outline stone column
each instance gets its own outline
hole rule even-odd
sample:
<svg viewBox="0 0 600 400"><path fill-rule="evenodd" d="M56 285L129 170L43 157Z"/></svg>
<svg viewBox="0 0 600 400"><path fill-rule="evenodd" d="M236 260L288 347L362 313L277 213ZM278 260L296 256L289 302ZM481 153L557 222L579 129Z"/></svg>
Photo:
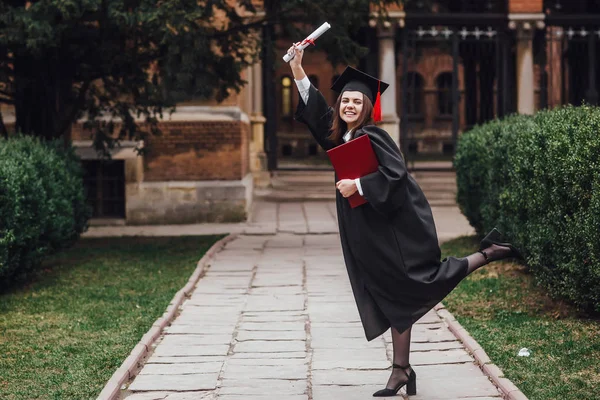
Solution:
<svg viewBox="0 0 600 400"><path fill-rule="evenodd" d="M268 171L266 154L264 150L264 127L266 120L262 113L262 70L261 63L258 62L251 67L251 73L249 77L251 84L252 97L250 118L251 126L250 161L250 170L253 174L255 187L267 187L270 183L270 175Z"/></svg>
<svg viewBox="0 0 600 400"><path fill-rule="evenodd" d="M389 84L389 86L386 91L381 97L382 120L380 124L381 128L387 131L397 144L400 145L400 135L399 124L400 120L397 114L397 106L396 101L397 97L396 70L395 31L394 25L386 21L378 28L377 33L379 44L379 79Z"/></svg>
<svg viewBox="0 0 600 400"><path fill-rule="evenodd" d="M535 111L535 91L534 72L533 49L533 38L535 29L542 29L544 26L544 14L509 14L509 28L516 30L517 36L517 58L516 62L517 70L517 112L521 114L533 114Z"/></svg>

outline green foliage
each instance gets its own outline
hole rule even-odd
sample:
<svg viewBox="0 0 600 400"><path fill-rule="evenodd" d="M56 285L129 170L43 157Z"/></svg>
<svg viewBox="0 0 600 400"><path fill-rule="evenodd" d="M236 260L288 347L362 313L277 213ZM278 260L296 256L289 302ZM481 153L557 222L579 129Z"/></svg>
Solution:
<svg viewBox="0 0 600 400"><path fill-rule="evenodd" d="M459 142L455 161L458 189L457 197L461 210L480 235L496 226L521 248L526 256L528 265L552 294L565 297L582 308L600 311L600 174L600 108L584 106L563 108L538 113L534 116L514 116L477 127L463 135Z"/></svg>
<svg viewBox="0 0 600 400"><path fill-rule="evenodd" d="M51 139L63 136L78 118L86 118L85 126L94 134L94 144L99 149L114 147L116 139L140 140L153 133L158 133L158 119L180 99L214 97L221 101L232 91L239 91L244 84L241 73L266 53L275 51L271 41L261 45L260 34L264 27L278 28L277 33L299 40L326 20L334 27L319 44L333 60L344 61L365 54L367 49L360 45L359 28L367 26L370 5L378 6L398 2L394 0L333 0L325 2L318 0L265 0L264 13L256 13L252 0L230 1L164 0L159 2L148 0L125 2L121 0L56 0L36 1L17 0L9 2L0 1L0 103L14 104L16 111L16 128L21 132ZM7 134L0 117L0 134Z"/></svg>
<svg viewBox="0 0 600 400"><path fill-rule="evenodd" d="M85 200L81 169L72 149L67 150L61 149L59 143L42 144L40 140L28 137L17 137L6 140L0 140L0 283L4 286L14 279L26 276L37 268L45 256L73 244L86 228L90 212Z"/></svg>

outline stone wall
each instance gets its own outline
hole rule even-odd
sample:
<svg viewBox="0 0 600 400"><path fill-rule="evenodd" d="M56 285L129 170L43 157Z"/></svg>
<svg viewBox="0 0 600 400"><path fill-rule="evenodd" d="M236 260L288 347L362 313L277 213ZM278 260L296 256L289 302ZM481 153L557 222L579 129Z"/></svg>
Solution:
<svg viewBox="0 0 600 400"><path fill-rule="evenodd" d="M250 122L248 116L235 106L190 106L179 108L175 114L168 116L158 125L163 134L149 137L144 144L147 153L141 157L132 150L136 143L125 141L122 145L129 150L117 149L112 152L114 158L125 159L125 192L126 224L170 224L212 222L236 222L245 220L252 200L253 180L249 172ZM83 159L93 159L98 157L91 148L90 133L83 131L80 123L73 128L72 139Z"/></svg>

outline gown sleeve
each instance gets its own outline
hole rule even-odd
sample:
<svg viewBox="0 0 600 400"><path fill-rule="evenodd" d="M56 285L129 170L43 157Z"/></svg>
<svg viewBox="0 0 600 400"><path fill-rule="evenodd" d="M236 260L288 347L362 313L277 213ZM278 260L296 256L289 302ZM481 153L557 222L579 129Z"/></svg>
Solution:
<svg viewBox="0 0 600 400"><path fill-rule="evenodd" d="M306 104L301 100L298 105L295 115L296 120L307 125L311 133L318 143L325 151L335 147L335 144L327 138L330 134L333 110L327 103L321 92L311 85L309 91L308 101Z"/></svg>
<svg viewBox="0 0 600 400"><path fill-rule="evenodd" d="M376 172L360 177L360 181L365 198L375 210L384 215L388 215L396 211L401 208L405 200L407 194L408 172L403 158L397 146L387 132L375 126L366 126L361 129L369 136L373 149L378 160L379 166Z"/></svg>

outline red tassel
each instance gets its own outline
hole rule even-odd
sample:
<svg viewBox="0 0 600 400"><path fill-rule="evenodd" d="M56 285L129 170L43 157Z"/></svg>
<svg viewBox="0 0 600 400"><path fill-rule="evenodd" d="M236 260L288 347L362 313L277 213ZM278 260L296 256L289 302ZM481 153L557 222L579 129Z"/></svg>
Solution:
<svg viewBox="0 0 600 400"><path fill-rule="evenodd" d="M373 105L373 110L372 117L375 122L378 122L382 120L381 113L381 102L380 85L380 81L378 81L378 89L374 106Z"/></svg>

